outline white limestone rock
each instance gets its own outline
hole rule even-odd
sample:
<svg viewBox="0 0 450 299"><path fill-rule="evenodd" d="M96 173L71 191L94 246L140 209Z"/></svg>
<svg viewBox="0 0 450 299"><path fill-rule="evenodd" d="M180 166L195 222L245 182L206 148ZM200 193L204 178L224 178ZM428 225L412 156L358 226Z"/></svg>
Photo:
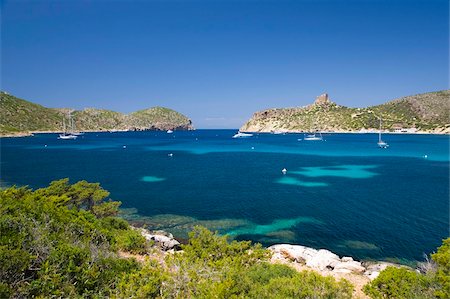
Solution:
<svg viewBox="0 0 450 299"><path fill-rule="evenodd" d="M151 241L155 242L155 245L159 246L162 250L166 251L179 248L180 244L176 239L174 239L172 234L164 232L165 231L159 231L151 232L145 229L141 228L140 231L143 236L149 241Z"/></svg>
<svg viewBox="0 0 450 299"><path fill-rule="evenodd" d="M400 266L392 263L384 262L378 262L376 263L368 263L365 265L365 269L364 274L366 276L371 280L373 280L376 278L377 278L381 271L385 270L387 267L391 266L395 267L399 267Z"/></svg>
<svg viewBox="0 0 450 299"><path fill-rule="evenodd" d="M322 271L327 269L332 270L333 270L335 266L339 263L340 263L340 259L338 255L335 254L330 251L323 249L321 249L317 251L317 252L313 257L306 261L306 265L312 268L322 270Z"/></svg>
<svg viewBox="0 0 450 299"><path fill-rule="evenodd" d="M352 272L357 273L361 273L365 272L366 268L363 267L361 263L362 262L354 261L345 261L339 263L334 267L333 271L338 272L345 272L347 273Z"/></svg>

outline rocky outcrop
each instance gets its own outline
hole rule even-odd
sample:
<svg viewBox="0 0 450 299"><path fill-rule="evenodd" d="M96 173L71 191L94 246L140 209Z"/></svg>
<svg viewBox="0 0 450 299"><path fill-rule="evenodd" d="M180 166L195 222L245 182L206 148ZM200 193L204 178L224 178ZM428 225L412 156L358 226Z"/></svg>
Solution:
<svg viewBox="0 0 450 299"><path fill-rule="evenodd" d="M379 275L381 271L385 270L386 268L390 266L395 267L399 267L399 265L391 263L385 262L363 262L363 266L365 267L364 275L368 277L371 280L375 279Z"/></svg>
<svg viewBox="0 0 450 299"><path fill-rule="evenodd" d="M398 265L383 262L371 263L363 263L355 260L351 257L342 257L342 258L328 250L322 249L318 250L300 245L278 244L269 247L273 254L272 258L273 260L288 261L301 264L313 270L321 272L362 274L372 280L376 278L382 270L389 266L394 266L398 267Z"/></svg>
<svg viewBox="0 0 450 299"><path fill-rule="evenodd" d="M314 101L314 105L317 105L324 106L332 103L329 98L328 94L326 93L323 94L319 96L315 98L317 99Z"/></svg>
<svg viewBox="0 0 450 299"><path fill-rule="evenodd" d="M150 231L146 229L142 228L137 228L141 233L149 242L153 242L155 246L159 247L161 250L165 251L172 250L172 249L176 250L180 248L180 242L179 242L175 239L171 233L168 233L164 231Z"/></svg>

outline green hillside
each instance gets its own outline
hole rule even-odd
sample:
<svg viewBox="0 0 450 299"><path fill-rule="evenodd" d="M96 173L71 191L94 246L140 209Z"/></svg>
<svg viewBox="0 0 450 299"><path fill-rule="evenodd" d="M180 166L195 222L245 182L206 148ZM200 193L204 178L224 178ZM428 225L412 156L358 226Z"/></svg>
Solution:
<svg viewBox="0 0 450 299"><path fill-rule="evenodd" d="M35 130L55 130L62 127L62 123L63 113L59 111L41 106L15 97L4 92L0 92L0 133L15 132L21 132Z"/></svg>
<svg viewBox="0 0 450 299"><path fill-rule="evenodd" d="M405 97L388 102L384 104L365 108L352 108L338 105L329 100L327 95L323 95L317 98L314 104L305 107L277 109L270 109L255 113L249 121L241 127L242 131L262 132L279 131L358 131L364 129L378 129L380 116L383 121L383 129L393 130L397 128L415 128L420 132L450 133L450 109L449 104L450 90L434 92Z"/></svg>
<svg viewBox="0 0 450 299"><path fill-rule="evenodd" d="M64 109L57 109L47 108L37 104L16 97L0 91L0 134L4 135L20 133L26 133L34 131L61 131L63 126L63 119L68 117L70 112L74 121L76 130L83 131L124 130L189 130L193 129L191 120L185 116L171 109L160 107L156 107L138 111L127 115L114 111L91 108L82 110Z"/></svg>

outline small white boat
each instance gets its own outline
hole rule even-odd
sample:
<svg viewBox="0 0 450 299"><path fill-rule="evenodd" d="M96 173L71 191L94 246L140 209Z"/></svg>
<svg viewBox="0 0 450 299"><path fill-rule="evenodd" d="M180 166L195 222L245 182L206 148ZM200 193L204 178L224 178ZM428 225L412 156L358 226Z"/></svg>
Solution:
<svg viewBox="0 0 450 299"><path fill-rule="evenodd" d="M308 141L322 141L323 139L322 135L320 132L318 137L315 133L312 134L308 134L304 136L303 140Z"/></svg>
<svg viewBox="0 0 450 299"><path fill-rule="evenodd" d="M62 133L64 134L60 134L58 138L59 139L63 139L67 140L72 139L76 139L78 136L70 134L68 134Z"/></svg>
<svg viewBox="0 0 450 299"><path fill-rule="evenodd" d="M382 140L381 135L382 125L382 121L380 117L380 124L379 139L377 143L377 144L380 148L385 149L389 147L389 144L386 142Z"/></svg>
<svg viewBox="0 0 450 299"><path fill-rule="evenodd" d="M244 133L239 131L239 132L232 137L233 138L242 138L251 137L254 135L249 133Z"/></svg>
<svg viewBox="0 0 450 299"><path fill-rule="evenodd" d="M173 130L169 130L171 129L167 130L167 132L165 133L169 134L173 133Z"/></svg>
<svg viewBox="0 0 450 299"><path fill-rule="evenodd" d="M389 144L383 141L380 141L377 143L379 147L384 149L389 147Z"/></svg>

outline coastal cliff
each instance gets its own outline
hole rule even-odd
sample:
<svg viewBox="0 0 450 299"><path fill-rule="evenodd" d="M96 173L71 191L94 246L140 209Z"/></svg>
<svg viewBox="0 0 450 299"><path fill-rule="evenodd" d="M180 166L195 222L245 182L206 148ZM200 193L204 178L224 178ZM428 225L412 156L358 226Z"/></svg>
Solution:
<svg viewBox="0 0 450 299"><path fill-rule="evenodd" d="M446 134L450 133L450 90L443 90L395 99L384 104L363 108L352 108L339 105L330 100L328 94L323 94L317 97L314 103L303 107L267 109L256 113L239 129L244 132L311 132L315 131L330 132L364 132L377 131L379 127L379 118L383 119L383 130L395 132L416 133L441 133Z"/></svg>
<svg viewBox="0 0 450 299"><path fill-rule="evenodd" d="M79 131L98 131L119 130L123 131L152 130L193 130L194 128L191 120L184 115L174 110L162 107L155 107L134 112L128 115L109 110L91 108L87 108L83 110L77 110L65 108L61 109L48 108L10 95L5 92L0 92L0 135L23 136L29 135L32 132L61 132L63 125L63 120L70 114L74 122L75 129Z"/></svg>

